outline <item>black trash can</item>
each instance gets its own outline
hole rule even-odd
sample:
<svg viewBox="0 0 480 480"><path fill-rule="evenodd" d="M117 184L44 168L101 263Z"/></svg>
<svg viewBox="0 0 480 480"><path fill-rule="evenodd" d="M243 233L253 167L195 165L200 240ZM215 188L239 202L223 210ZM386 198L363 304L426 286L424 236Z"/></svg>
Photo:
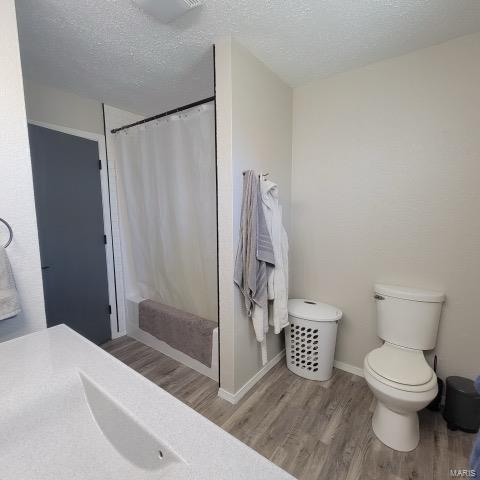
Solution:
<svg viewBox="0 0 480 480"><path fill-rule="evenodd" d="M460 430L471 433L476 433L480 426L480 395L476 390L473 381L463 377L455 376L451 376L446 378L446 397L443 415L449 429L454 430L460 429Z"/></svg>

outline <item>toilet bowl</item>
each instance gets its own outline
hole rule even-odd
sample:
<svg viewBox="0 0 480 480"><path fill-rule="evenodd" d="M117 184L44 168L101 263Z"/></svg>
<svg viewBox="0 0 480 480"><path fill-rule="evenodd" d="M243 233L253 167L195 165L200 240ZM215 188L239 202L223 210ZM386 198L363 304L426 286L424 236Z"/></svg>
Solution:
<svg viewBox="0 0 480 480"><path fill-rule="evenodd" d="M384 341L383 345L367 354L364 360L364 373L365 379L377 401L372 420L372 428L378 439L390 448L400 451L410 451L416 448L419 442L419 422L417 412L425 407L435 398L438 388L436 375L425 359L423 351L435 347L441 308L444 298L444 293L419 290L410 288L382 285L375 285L375 298L377 305L377 326L378 334Z"/></svg>
<svg viewBox="0 0 480 480"><path fill-rule="evenodd" d="M414 369L410 380L408 380L408 371L406 367L404 376L401 380L409 383L400 383L394 380L400 379L399 372L390 364L378 364L380 356L375 360L375 350L364 359L364 371L365 379L377 400L372 422L372 427L377 437L386 445L393 449L400 451L410 451L416 448L419 442L419 425L417 412L427 406L435 397L437 393L437 379L435 373L430 368L422 356L425 366L423 379L428 378L425 383ZM411 353L406 348L402 353L402 347L386 344L379 349L388 349L384 355L392 354L391 350L397 349L397 367L403 364L404 368L409 362Z"/></svg>

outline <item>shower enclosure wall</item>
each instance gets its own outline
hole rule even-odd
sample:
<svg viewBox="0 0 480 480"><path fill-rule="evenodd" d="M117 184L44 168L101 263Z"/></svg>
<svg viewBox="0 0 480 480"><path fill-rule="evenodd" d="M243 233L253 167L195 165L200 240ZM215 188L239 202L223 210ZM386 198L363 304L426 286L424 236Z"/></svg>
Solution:
<svg viewBox="0 0 480 480"><path fill-rule="evenodd" d="M213 101L187 110L116 132L113 136L113 154L116 160L117 189L121 244L123 260L128 334L214 379L218 379L217 239L216 208L215 120Z"/></svg>

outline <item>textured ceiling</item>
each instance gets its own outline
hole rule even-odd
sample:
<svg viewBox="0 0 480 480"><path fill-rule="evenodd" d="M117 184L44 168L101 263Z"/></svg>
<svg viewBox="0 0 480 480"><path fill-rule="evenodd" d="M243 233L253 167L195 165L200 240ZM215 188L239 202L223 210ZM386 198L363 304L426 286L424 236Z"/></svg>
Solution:
<svg viewBox="0 0 480 480"><path fill-rule="evenodd" d="M213 89L212 44L219 35L232 34L289 84L295 86L318 78L448 40L466 34L480 31L480 0L470 0L206 0L203 7L191 11L170 25L163 25L142 12L129 0L16 0L22 58L25 75L35 81L101 100L109 104L146 114L171 108L211 95Z"/></svg>

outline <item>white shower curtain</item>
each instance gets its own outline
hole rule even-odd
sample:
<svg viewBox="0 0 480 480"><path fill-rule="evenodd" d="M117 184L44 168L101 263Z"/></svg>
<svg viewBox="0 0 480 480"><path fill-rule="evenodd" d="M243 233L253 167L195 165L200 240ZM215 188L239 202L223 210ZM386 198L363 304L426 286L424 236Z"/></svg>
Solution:
<svg viewBox="0 0 480 480"><path fill-rule="evenodd" d="M217 322L216 179L215 154L214 106L210 103L183 112L119 132L115 136L114 146L117 163L118 189L122 245L125 267L127 295L140 295Z"/></svg>

